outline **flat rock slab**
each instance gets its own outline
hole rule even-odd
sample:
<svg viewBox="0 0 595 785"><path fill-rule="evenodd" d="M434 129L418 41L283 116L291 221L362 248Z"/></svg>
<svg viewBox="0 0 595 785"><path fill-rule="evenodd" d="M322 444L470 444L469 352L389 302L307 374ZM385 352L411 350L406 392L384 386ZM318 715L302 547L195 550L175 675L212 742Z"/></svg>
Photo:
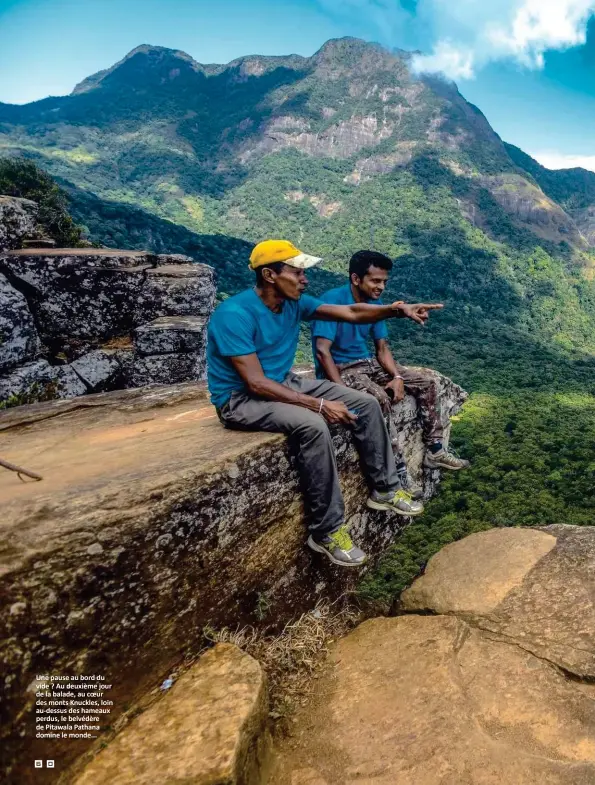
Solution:
<svg viewBox="0 0 595 785"><path fill-rule="evenodd" d="M199 785L248 785L255 782L268 712L265 676L258 662L231 644L220 644L201 657L197 664L184 674L164 696L127 726L87 767L75 781L75 785L178 785L185 783Z"/></svg>
<svg viewBox="0 0 595 785"><path fill-rule="evenodd" d="M494 610L511 591L520 586L531 569L556 546L556 537L537 530L511 528L507 529L493 529L471 535L459 541L446 546L430 560L422 577L415 581L411 588L402 593L401 604L403 610L431 610L437 613L452 613L487 614Z"/></svg>
<svg viewBox="0 0 595 785"><path fill-rule="evenodd" d="M327 677L316 682L321 686L314 707L299 717L292 737L281 746L268 781L269 785L347 785L353 783L372 785L583 785L595 783L595 699L552 666L518 647L492 640L456 617L418 615L368 621L334 647Z"/></svg>
<svg viewBox="0 0 595 785"><path fill-rule="evenodd" d="M509 640L581 678L595 679L595 528L557 525L540 529L496 529L471 535L463 540L446 547L429 561L425 574L403 593L401 602L402 610L457 614L485 630Z"/></svg>
<svg viewBox="0 0 595 785"><path fill-rule="evenodd" d="M22 561L35 552L40 556L46 548L61 547L59 540L78 529L87 516L99 524L109 500L120 496L119 512L113 519L123 521L129 504L133 506L152 484L167 488L173 477L182 479L186 473L206 474L221 462L232 461L241 453L267 441L282 440L279 436L223 430L211 405L204 385L183 384L178 386L148 388L88 396L69 401L20 407L0 415L3 457L12 462L32 468L44 477L43 483L22 484L14 474L0 472L0 574L18 569Z"/></svg>
<svg viewBox="0 0 595 785"><path fill-rule="evenodd" d="M203 625L279 624L312 607L323 594L332 600L353 589L361 572L338 569L307 549L303 506L294 459L283 435L224 430L202 384L185 384L92 395L13 409L0 415L1 457L43 475L43 481L22 483L14 473L0 471L0 586L5 611L0 616L0 701L5 711L0 740L19 785L42 782L30 764L32 743L38 757L53 757L63 769L84 748L84 741L71 748L67 742L35 740L32 733L34 692L28 690L37 673L102 673L113 686L114 716L145 692L187 652L201 648ZM402 517L369 510L364 503L368 492L356 453L344 428L332 433L348 521L357 540L375 558L407 523ZM419 478L423 453L416 409L410 397L397 408L412 472ZM458 408L465 393L442 376L440 398L445 411ZM435 486L429 477L428 493Z"/></svg>

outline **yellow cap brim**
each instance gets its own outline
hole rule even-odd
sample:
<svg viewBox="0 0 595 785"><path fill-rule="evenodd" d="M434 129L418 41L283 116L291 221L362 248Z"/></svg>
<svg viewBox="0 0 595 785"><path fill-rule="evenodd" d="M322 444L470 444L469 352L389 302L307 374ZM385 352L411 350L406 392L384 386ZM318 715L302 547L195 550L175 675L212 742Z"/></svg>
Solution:
<svg viewBox="0 0 595 785"><path fill-rule="evenodd" d="M322 261L322 258L317 257L302 253L297 256L286 260L282 263L301 269L306 269L314 266L318 264Z"/></svg>

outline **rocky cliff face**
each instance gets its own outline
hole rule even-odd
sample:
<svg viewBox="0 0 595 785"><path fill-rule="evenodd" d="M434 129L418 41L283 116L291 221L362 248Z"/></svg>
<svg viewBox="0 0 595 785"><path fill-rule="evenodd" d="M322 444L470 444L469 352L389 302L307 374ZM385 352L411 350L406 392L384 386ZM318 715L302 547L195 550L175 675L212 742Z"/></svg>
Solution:
<svg viewBox="0 0 595 785"><path fill-rule="evenodd" d="M189 257L103 249L24 249L5 251L0 257L0 404L28 403L34 400L67 397L130 386L204 379L205 374L205 340L206 322L212 310L216 291L213 268L195 263ZM13 244L19 243L12 225L6 226ZM20 225L25 233L27 228L22 221Z"/></svg>
<svg viewBox="0 0 595 785"><path fill-rule="evenodd" d="M103 673L113 684L114 722L123 706L155 683L186 652L201 648L203 625L263 624L272 628L313 607L322 594L333 599L354 588L361 572L337 569L306 549L303 505L292 455L282 435L224 430L208 402L204 384L189 384L114 392L14 408L0 415L3 458L41 473L42 482L22 484L13 472L0 473L0 589L4 598L0 622L2 726L9 736L3 742L20 785L41 781L30 765L32 742L38 758L46 751L64 763L84 751L84 742L64 746L33 739L31 711L34 694L30 689L37 673ZM376 557L406 524L407 519L369 510L364 503L368 492L347 430L339 428L333 435L348 521L356 539ZM436 488L438 472L422 473L423 448L415 400L409 396L394 411L412 477L430 496ZM437 374L443 417L455 412L466 397L462 389ZM194 348L193 333L183 328L183 344L159 343L159 348Z"/></svg>

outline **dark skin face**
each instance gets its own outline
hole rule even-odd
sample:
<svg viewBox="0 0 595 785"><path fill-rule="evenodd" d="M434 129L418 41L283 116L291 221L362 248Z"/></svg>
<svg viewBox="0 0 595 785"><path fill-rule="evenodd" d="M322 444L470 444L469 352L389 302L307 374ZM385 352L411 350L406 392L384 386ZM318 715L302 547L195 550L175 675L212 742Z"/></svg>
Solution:
<svg viewBox="0 0 595 785"><path fill-rule="evenodd" d="M351 283L354 296L357 301L377 300L382 296L388 280L389 274L387 270L371 265L364 277L362 278L355 274L351 274Z"/></svg>
<svg viewBox="0 0 595 785"><path fill-rule="evenodd" d="M263 285L255 289L263 301L271 310L278 312L281 308L282 302L287 299L296 301L300 298L308 283L304 270L284 264L279 273L265 267L262 272L263 278Z"/></svg>

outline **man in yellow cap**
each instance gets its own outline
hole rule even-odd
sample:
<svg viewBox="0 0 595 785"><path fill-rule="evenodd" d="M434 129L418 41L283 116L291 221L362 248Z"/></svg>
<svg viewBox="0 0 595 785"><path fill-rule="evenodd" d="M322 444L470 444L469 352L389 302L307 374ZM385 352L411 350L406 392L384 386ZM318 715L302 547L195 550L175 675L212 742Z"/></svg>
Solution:
<svg viewBox="0 0 595 785"><path fill-rule="evenodd" d="M268 240L255 245L250 258L250 267L255 273L257 285L226 300L216 308L209 322L207 355L209 392L221 422L228 428L286 433L294 447L310 519L308 545L340 566L359 567L367 557L351 540L344 524L344 505L338 480L335 456L327 423L350 426L372 490L366 504L371 508L410 515L416 510L402 511L401 491L390 439L379 403L373 396L326 380L305 379L291 372L299 337L300 322L313 319L356 324L370 324L389 318L407 317L423 325L431 310L442 308L442 304L409 304L398 302L386 306L358 303L347 305L330 305L304 293L307 283L305 270L319 263L322 259L303 253L287 240Z"/></svg>

